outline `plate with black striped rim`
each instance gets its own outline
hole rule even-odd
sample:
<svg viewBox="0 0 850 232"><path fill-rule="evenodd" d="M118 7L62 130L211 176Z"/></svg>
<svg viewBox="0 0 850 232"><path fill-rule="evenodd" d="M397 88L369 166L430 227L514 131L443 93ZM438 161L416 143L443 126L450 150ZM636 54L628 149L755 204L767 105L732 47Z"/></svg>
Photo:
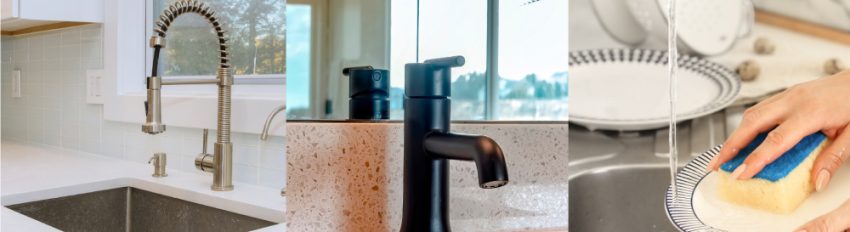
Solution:
<svg viewBox="0 0 850 232"><path fill-rule="evenodd" d="M793 231L807 222L834 209L850 198L850 184L834 184L837 183L850 183L850 163L847 163L836 172L827 190L811 194L796 210L787 214L778 214L733 204L721 199L715 191L719 174L712 172L705 171L711 159L719 153L721 146L717 146L698 156L687 164L676 174L676 182L679 199L674 203L672 192L672 187L668 187L665 196L665 211L672 224L681 231Z"/></svg>
<svg viewBox="0 0 850 232"><path fill-rule="evenodd" d="M665 210L670 220L676 228L682 231L724 231L719 229L706 225L701 221L694 211L693 204L693 194L697 186L709 173L706 169L710 161L719 151L722 146L718 146L697 157L678 172L676 176L677 196L678 200L674 201L672 186L668 187L665 197Z"/></svg>
<svg viewBox="0 0 850 232"><path fill-rule="evenodd" d="M569 60L570 66L570 121L594 129L617 130L644 130L662 128L669 124L669 94L666 51L645 49L600 49L571 52ZM683 121L707 115L723 109L734 101L741 89L740 79L734 72L716 63L694 56L680 55L679 59L677 104L678 120Z"/></svg>

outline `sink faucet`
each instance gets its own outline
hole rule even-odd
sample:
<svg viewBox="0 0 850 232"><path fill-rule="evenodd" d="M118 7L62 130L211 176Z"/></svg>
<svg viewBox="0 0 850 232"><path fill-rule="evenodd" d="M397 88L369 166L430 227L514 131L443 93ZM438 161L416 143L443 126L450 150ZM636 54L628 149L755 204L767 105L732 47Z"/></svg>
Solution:
<svg viewBox="0 0 850 232"><path fill-rule="evenodd" d="M277 114L285 110L286 109L285 105L281 105L272 110L272 111L267 118L264 124L264 126L260 135L260 140L264 141L268 139L268 132L270 128L271 124L272 121ZM282 188L280 192L280 196L285 196L285 188Z"/></svg>
<svg viewBox="0 0 850 232"><path fill-rule="evenodd" d="M161 119L161 94L160 90L162 85L209 84L218 84L217 137L212 155L202 153L202 156L208 156L212 158L211 168L197 167L202 170L213 172L213 182L211 189L215 191L229 191L233 189L232 180L232 144L230 139L231 97L231 88L233 81L229 61L225 33L222 27L222 23L215 17L215 12L203 3L193 0L180 0L165 9L154 26L154 34L150 39L150 46L154 49L151 76L147 78L147 99L145 103L146 115L146 122L142 127L142 131L149 134L158 134L164 132L166 128ZM187 13L195 13L206 19L214 29L219 43L218 51L220 60L215 79L185 80L164 80L157 75L158 61L161 48L165 46L166 31L173 21L179 16ZM211 160L206 157L198 157L202 160Z"/></svg>
<svg viewBox="0 0 850 232"><path fill-rule="evenodd" d="M264 126L260 135L260 140L264 141L268 139L268 132L270 128L271 124L272 121L277 114L285 110L286 109L285 105L281 105L272 110L270 114L268 116L264 124Z"/></svg>
<svg viewBox="0 0 850 232"><path fill-rule="evenodd" d="M450 133L450 68L464 65L465 59L461 56L427 60L423 63L405 64L405 82L404 155L404 185L403 214L401 231L426 231L430 232L450 231L448 216L448 190L449 160L458 160L475 161L478 173L479 186L486 189L500 187L508 184L508 174L504 156L498 144L493 140L485 136Z"/></svg>

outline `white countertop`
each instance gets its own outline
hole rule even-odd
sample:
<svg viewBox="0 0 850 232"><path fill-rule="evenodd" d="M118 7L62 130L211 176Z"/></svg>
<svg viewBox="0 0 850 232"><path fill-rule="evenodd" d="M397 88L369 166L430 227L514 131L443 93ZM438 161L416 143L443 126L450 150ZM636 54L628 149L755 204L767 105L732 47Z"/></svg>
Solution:
<svg viewBox="0 0 850 232"><path fill-rule="evenodd" d="M14 142L4 140L0 146L0 201L3 206L121 187L132 187L269 221L281 223L271 227L264 228L257 231L285 231L285 198L280 196L280 190L237 182L233 191L217 192L210 190L211 175L201 175L167 168L168 177L156 178L151 176L153 170L152 166L81 152ZM0 231L59 231L53 228L2 206Z"/></svg>

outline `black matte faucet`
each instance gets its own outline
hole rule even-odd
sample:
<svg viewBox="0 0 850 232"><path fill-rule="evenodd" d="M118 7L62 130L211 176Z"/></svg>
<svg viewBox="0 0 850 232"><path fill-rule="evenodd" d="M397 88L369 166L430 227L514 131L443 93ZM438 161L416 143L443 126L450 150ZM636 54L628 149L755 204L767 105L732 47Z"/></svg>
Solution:
<svg viewBox="0 0 850 232"><path fill-rule="evenodd" d="M401 232L413 231L444 232L450 231L448 216L448 191L449 159L473 161L476 163L480 187L485 189L501 187L508 183L507 167L501 149L496 142L486 136L450 133L450 100L451 68L461 66L466 62L462 56L457 56L428 60L423 63L411 63L405 65L405 93L404 106L405 110L404 127L404 189L403 212Z"/></svg>

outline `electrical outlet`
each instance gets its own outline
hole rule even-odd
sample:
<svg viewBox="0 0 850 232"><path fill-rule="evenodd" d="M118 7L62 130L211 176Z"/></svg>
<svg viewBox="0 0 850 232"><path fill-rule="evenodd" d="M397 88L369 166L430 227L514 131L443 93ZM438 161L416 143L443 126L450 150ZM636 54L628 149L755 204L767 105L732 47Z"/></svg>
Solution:
<svg viewBox="0 0 850 232"><path fill-rule="evenodd" d="M21 71L19 70L14 70L13 73L12 83L11 90L11 96L14 98L21 98Z"/></svg>
<svg viewBox="0 0 850 232"><path fill-rule="evenodd" d="M102 84L104 76L104 70L87 70L86 79L86 103L91 104L102 104L104 103L102 87Z"/></svg>

